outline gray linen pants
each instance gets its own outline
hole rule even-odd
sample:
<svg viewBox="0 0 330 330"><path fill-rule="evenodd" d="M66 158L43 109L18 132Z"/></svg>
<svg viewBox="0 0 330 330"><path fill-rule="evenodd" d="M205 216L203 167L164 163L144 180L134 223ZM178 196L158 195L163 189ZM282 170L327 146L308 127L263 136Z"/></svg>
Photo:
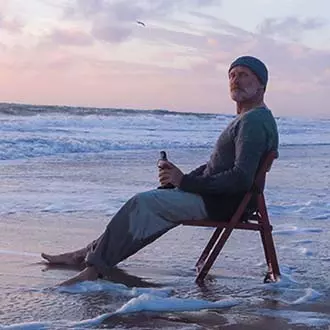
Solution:
<svg viewBox="0 0 330 330"><path fill-rule="evenodd" d="M107 226L104 232L94 243L89 245L89 251L86 256L86 263L95 267L98 272L103 275L107 275L112 267L135 253L158 238L169 230L177 226L183 220L199 220L207 218L207 214L202 197L200 195L184 192L178 189L157 189L137 194L127 201L113 217Z"/></svg>

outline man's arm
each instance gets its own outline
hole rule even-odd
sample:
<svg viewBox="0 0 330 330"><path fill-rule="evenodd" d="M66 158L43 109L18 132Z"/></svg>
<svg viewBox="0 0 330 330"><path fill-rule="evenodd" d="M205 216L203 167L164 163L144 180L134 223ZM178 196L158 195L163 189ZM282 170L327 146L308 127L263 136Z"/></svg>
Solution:
<svg viewBox="0 0 330 330"><path fill-rule="evenodd" d="M267 148L266 133L263 122L254 116L245 115L239 124L237 133L235 139L235 157L234 166L226 171L220 172L213 175L197 176L184 175L180 183L179 188L184 191L201 194L219 194L226 193L230 194L239 192L246 191L252 186L255 175L261 159Z"/></svg>
<svg viewBox="0 0 330 330"><path fill-rule="evenodd" d="M173 185L175 187L179 187L181 181L184 174L183 173L179 168L172 163L167 161L161 161L158 163L159 169L159 181L161 185L161 186L165 186L169 184ZM188 176L192 176L192 177L200 175L202 175L205 168L206 168L206 164L197 168L188 174L186 175Z"/></svg>
<svg viewBox="0 0 330 330"><path fill-rule="evenodd" d="M200 166L195 169L186 175L191 176L193 177L202 175L206 167L206 164L204 164Z"/></svg>

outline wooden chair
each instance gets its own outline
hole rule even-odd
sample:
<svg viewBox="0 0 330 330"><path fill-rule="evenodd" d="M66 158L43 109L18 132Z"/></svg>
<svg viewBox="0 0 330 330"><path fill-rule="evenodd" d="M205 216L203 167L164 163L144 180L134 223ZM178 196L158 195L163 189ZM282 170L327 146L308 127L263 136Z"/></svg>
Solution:
<svg viewBox="0 0 330 330"><path fill-rule="evenodd" d="M207 219L200 221L190 220L182 221L181 225L190 226L195 226L214 227L216 228L196 264L196 272L197 270L196 282L201 284L215 261L230 235L234 229L259 231L261 236L266 262L268 266L268 271L263 282L274 282L278 280L280 276L280 272L274 243L272 235L272 227L270 223L265 202L264 191L265 182L266 178L266 174L270 169L274 159L278 157L277 151L270 151L263 159L259 167L251 190L246 193L239 205L236 211L230 219L225 221L221 218L218 222ZM247 211L247 206L253 197L256 201L256 206L251 210Z"/></svg>

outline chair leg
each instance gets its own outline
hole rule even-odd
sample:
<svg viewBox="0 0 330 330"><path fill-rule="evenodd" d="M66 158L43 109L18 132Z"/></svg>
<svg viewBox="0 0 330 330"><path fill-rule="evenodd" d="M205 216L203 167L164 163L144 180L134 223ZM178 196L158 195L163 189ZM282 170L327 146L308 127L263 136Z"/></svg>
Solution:
<svg viewBox="0 0 330 330"><path fill-rule="evenodd" d="M195 265L197 272L199 272L201 268L208 256L210 252L214 246L217 241L223 230L223 228L216 228L216 229L213 233L207 245L203 251L201 255Z"/></svg>
<svg viewBox="0 0 330 330"><path fill-rule="evenodd" d="M263 282L276 282L280 275L279 265L278 264L275 247L271 231L271 226L270 226L268 214L266 209L265 200L263 194L260 194L258 200L258 207L260 214L259 224L263 225L267 229L262 229L260 232L265 254L266 261L268 266L268 272Z"/></svg>
<svg viewBox="0 0 330 330"><path fill-rule="evenodd" d="M264 279L264 283L273 282L277 281L276 280L274 274L271 260L270 255L269 246L266 240L264 231L262 230L261 229L260 233L264 251L266 262L268 269L267 273Z"/></svg>
<svg viewBox="0 0 330 330"><path fill-rule="evenodd" d="M197 272L197 275L195 281L200 284L204 279L223 247L233 230L242 216L247 205L251 198L252 194L250 191L244 197L237 210L229 222L227 227L216 231L216 234L211 238L213 247L209 243L205 250L210 250L206 258L205 259L201 258L199 259L203 259L203 264ZM214 237L214 242L212 241Z"/></svg>
<svg viewBox="0 0 330 330"><path fill-rule="evenodd" d="M218 240L218 241L205 261L205 262L199 270L195 281L199 283L203 282L204 279L223 247L230 235L233 229L234 228L226 228Z"/></svg>
<svg viewBox="0 0 330 330"><path fill-rule="evenodd" d="M265 243L268 255L270 267L269 274L271 274L267 276L266 274L265 282L273 281L271 282L273 282L278 280L280 276L280 272L274 243L273 238L271 232L267 230L267 231L264 232L264 235Z"/></svg>

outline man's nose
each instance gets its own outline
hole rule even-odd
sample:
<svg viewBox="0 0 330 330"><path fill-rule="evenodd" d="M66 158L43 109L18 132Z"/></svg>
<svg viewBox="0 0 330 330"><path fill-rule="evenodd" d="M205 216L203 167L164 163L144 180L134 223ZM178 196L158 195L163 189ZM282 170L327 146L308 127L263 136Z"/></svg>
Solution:
<svg viewBox="0 0 330 330"><path fill-rule="evenodd" d="M233 75L231 81L233 84L234 84L238 83L239 79L239 76L237 75Z"/></svg>
<svg viewBox="0 0 330 330"><path fill-rule="evenodd" d="M239 86L239 81L238 77L232 77L234 78L230 79L229 83L231 87Z"/></svg>

